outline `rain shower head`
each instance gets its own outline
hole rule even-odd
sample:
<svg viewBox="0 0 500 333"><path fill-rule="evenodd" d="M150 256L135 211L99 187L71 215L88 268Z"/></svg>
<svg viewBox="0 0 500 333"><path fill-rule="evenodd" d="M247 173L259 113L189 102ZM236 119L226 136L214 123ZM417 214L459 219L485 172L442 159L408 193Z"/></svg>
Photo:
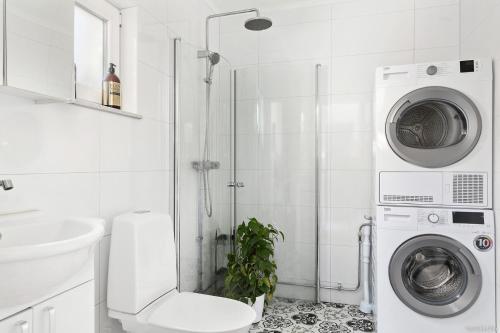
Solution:
<svg viewBox="0 0 500 333"><path fill-rule="evenodd" d="M268 18L260 16L256 16L256 17L248 19L245 23L244 25L246 29L253 31L260 31L265 30L271 27L272 25L272 20Z"/></svg>
<svg viewBox="0 0 500 333"><path fill-rule="evenodd" d="M254 31L260 31L268 29L272 26L272 20L268 18L261 16L259 9L255 8L250 8L246 9L213 14L206 17L205 24L205 50L210 50L209 43L209 36L210 38L209 29L209 23L212 19L225 17L235 15L254 13L255 17L249 19L245 22L244 27L249 30Z"/></svg>

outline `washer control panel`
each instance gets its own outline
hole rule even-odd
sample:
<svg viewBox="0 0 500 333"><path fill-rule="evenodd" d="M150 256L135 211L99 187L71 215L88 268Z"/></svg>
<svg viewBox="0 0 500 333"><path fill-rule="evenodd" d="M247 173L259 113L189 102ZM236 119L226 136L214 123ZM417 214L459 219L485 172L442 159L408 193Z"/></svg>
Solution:
<svg viewBox="0 0 500 333"><path fill-rule="evenodd" d="M431 207L407 207L385 206L377 206L377 217L376 222L377 228L388 229L407 230L419 230L422 232L449 232L456 231L471 233L485 232L487 233L494 232L494 218L493 211L489 210Z"/></svg>
<svg viewBox="0 0 500 333"><path fill-rule="evenodd" d="M485 213L482 211L467 211L448 209L430 209L424 208L417 210L417 223L422 226L445 225L466 228L473 228L479 226L485 225Z"/></svg>

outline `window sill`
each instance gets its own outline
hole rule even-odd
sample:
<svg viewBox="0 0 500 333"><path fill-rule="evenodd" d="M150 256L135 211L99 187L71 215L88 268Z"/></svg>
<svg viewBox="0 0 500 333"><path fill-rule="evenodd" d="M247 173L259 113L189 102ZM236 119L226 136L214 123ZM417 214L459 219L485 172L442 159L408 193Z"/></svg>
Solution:
<svg viewBox="0 0 500 333"><path fill-rule="evenodd" d="M100 104L93 102L84 100L76 99L77 100L72 100L67 103L70 104L79 106L100 111L111 113L127 117L138 119L143 119L142 115L117 109L110 107L104 106Z"/></svg>

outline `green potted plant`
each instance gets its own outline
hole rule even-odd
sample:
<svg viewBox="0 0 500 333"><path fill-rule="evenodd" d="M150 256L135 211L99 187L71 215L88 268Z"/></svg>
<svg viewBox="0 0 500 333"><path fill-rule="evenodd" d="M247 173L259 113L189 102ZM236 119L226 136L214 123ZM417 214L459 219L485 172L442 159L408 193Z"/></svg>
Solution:
<svg viewBox="0 0 500 333"><path fill-rule="evenodd" d="M276 274L277 265L274 259L274 254L275 244L280 238L284 241L284 234L269 224L266 226L262 224L255 218L251 218L247 223L243 223L237 227L235 238L235 252L228 254L228 269L225 279L225 285L224 289L226 297L238 300L253 306L257 316L255 322L261 321L265 301L266 303L271 300L275 291L278 278Z"/></svg>

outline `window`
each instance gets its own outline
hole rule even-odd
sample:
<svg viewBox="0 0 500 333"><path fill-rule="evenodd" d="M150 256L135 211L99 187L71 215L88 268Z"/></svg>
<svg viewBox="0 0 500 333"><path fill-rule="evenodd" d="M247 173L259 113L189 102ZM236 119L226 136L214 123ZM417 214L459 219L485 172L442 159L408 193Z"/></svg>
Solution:
<svg viewBox="0 0 500 333"><path fill-rule="evenodd" d="M109 62L117 65L117 73L119 76L120 66L120 58L119 54L120 46L120 10L103 0L81 0L76 3L75 8L75 19L74 23L75 37L74 44L76 85L75 90L76 98L101 104L102 94L102 80L109 66Z"/></svg>

